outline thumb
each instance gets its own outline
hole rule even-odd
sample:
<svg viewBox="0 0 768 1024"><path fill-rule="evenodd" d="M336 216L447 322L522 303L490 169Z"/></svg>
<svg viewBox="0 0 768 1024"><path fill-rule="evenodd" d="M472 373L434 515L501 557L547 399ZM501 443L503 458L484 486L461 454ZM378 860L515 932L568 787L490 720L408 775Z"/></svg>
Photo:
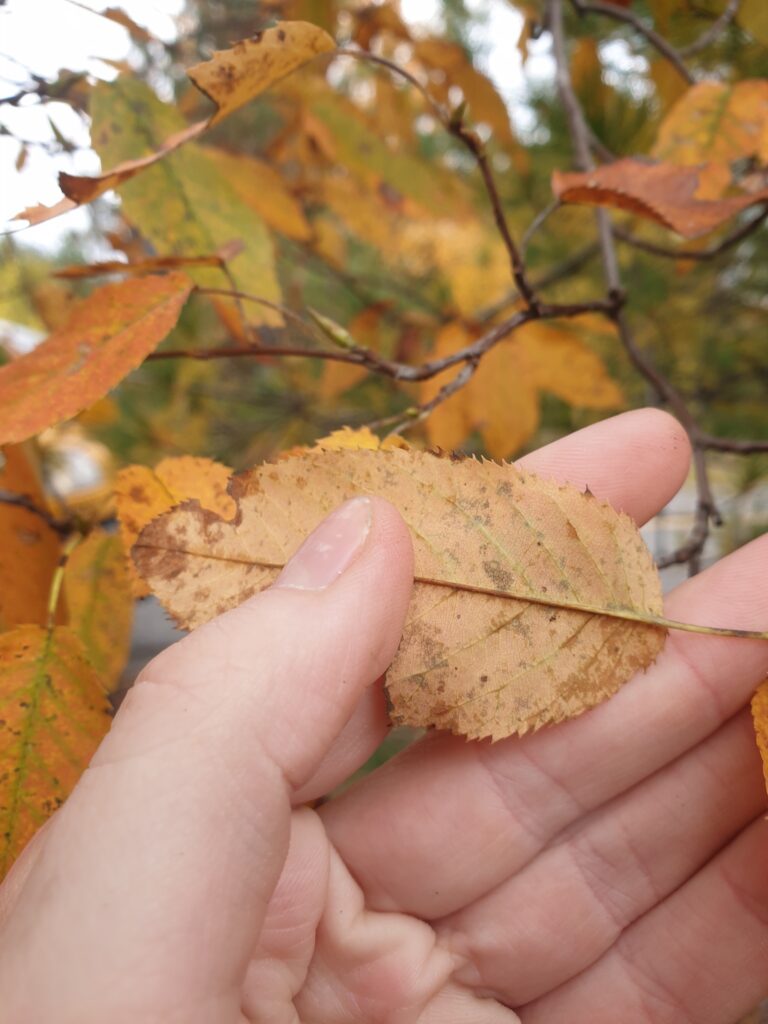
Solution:
<svg viewBox="0 0 768 1024"><path fill-rule="evenodd" d="M288 850L291 794L308 780L348 721L365 690L386 670L397 648L410 595L413 568L410 535L395 508L379 498L357 498L335 510L303 544L271 588L202 627L157 657L141 674L77 788L9 880L16 894L1 940L0 992L17 977L34 999L49 985L34 980L53 976L51 1017L62 1021L67 991L75 1001L79 984L93 1001L93 979L126 978L109 989L110 1005L119 1012L128 985L135 1006L137 977L145 979L144 1006L167 997L166 984L200 999L236 988L258 935L264 912Z"/></svg>

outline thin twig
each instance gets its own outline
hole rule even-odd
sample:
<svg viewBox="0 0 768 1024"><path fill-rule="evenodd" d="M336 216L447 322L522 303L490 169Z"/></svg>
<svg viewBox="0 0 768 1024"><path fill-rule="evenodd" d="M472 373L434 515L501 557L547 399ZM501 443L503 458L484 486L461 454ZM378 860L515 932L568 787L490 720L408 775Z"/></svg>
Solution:
<svg viewBox="0 0 768 1024"><path fill-rule="evenodd" d="M635 248L660 256L677 260L687 260L704 261L713 259L742 241L752 234L768 217L768 203L760 211L758 215L736 229L711 248L702 250L687 250L671 248L641 239L622 228L614 225L612 230L615 238Z"/></svg>
<svg viewBox="0 0 768 1024"><path fill-rule="evenodd" d="M73 528L73 524L64 520L59 520L46 509L38 504L28 495L15 493L0 489L0 503L20 508L33 514L45 522L48 527L58 534L63 536L70 533Z"/></svg>
<svg viewBox="0 0 768 1024"><path fill-rule="evenodd" d="M595 242L591 242L540 275L532 278L535 289L539 292L553 284L571 276L574 272L582 267L599 253L599 245ZM506 308L519 301L520 297L518 290L512 290L496 302L484 308L475 315L475 319L481 323L485 323L493 319Z"/></svg>
<svg viewBox="0 0 768 1024"><path fill-rule="evenodd" d="M703 433L698 435L698 442L701 448L743 455L768 452L768 440L735 439L718 437Z"/></svg>
<svg viewBox="0 0 768 1024"><path fill-rule="evenodd" d="M662 36L652 28L644 24L638 16L626 9L600 0L593 0L587 3L582 0L571 0L572 5L580 15L591 13L598 14L631 25L653 46L666 58L684 80L690 85L695 84L695 79L685 65L680 53Z"/></svg>
<svg viewBox="0 0 768 1024"><path fill-rule="evenodd" d="M561 206L561 202L559 198L555 198L535 216L533 220L524 233L521 240L521 252L524 258L529 245L533 237L551 215L557 211Z"/></svg>
<svg viewBox="0 0 768 1024"><path fill-rule="evenodd" d="M534 309L538 309L538 300L534 290L528 279L521 254L513 238L490 163L482 141L473 129L464 124L461 111L451 112L438 103L423 84L413 74L392 61L365 51L346 48L338 51L338 55L349 56L382 66L412 84L426 100L435 116L447 131L463 145L473 157L481 174L497 228L507 251L513 278L523 300Z"/></svg>
<svg viewBox="0 0 768 1024"><path fill-rule="evenodd" d="M736 18L742 0L730 0L720 16L695 40L686 46L678 48L677 52L681 57L686 58L696 55L716 41L719 36L730 24Z"/></svg>

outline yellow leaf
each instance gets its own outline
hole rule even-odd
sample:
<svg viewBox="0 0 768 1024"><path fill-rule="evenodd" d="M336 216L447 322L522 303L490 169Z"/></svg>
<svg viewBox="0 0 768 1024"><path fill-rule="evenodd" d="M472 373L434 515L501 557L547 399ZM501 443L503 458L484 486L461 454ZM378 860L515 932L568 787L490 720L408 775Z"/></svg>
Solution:
<svg viewBox="0 0 768 1024"><path fill-rule="evenodd" d="M35 832L64 801L87 765L99 742L110 726L109 707L105 694L77 636L65 626L49 630L28 624L0 636L0 827L0 879L6 874L12 863Z"/></svg>
<svg viewBox="0 0 768 1024"><path fill-rule="evenodd" d="M117 686L129 655L133 614L133 596L122 544L118 536L96 528L71 552L64 571L63 589L67 604L71 631L79 638L103 688L109 693Z"/></svg>
<svg viewBox="0 0 768 1024"><path fill-rule="evenodd" d="M156 250L166 256L199 257L216 253L233 240L243 243L239 252L226 262L232 279L215 267L188 267L190 277L200 287L236 288L278 303L282 295L277 278L272 240L266 224L254 207L244 202L235 185L221 174L220 158L198 145L189 145L145 172L139 180L126 182L121 189L123 215ZM94 91L91 110L93 143L104 163L118 162L141 146L158 142L181 123L177 111L160 102L146 83L123 77L113 83L99 85ZM253 305L247 310L251 322L280 326L283 318L275 311ZM220 299L238 315L230 300Z"/></svg>
<svg viewBox="0 0 768 1024"><path fill-rule="evenodd" d="M288 237L303 241L311 237L311 230L300 204L291 193L278 173L264 161L245 155L226 152L222 150L206 147L202 150L218 169L220 175L246 205L260 215L268 226Z"/></svg>
<svg viewBox="0 0 768 1024"><path fill-rule="evenodd" d="M759 686L752 699L751 706L757 744L761 755L767 790L768 788L768 679Z"/></svg>
<svg viewBox="0 0 768 1024"><path fill-rule="evenodd" d="M366 426L354 429L346 426L316 441L314 448L328 451L357 450L373 450L373 451L398 449L409 450L410 447L406 441L398 435L392 435L381 439Z"/></svg>
<svg viewBox="0 0 768 1024"><path fill-rule="evenodd" d="M575 715L607 697L658 655L666 633L658 625L620 619L659 615L662 591L653 562L633 522L592 496L501 465L464 460L457 463L425 453L397 451L313 451L250 471L237 478L232 493L239 493L237 526L219 521L188 504L147 526L133 550L136 564L166 608L182 625L193 627L266 587L309 531L333 508L355 495L379 495L393 502L405 517L414 543L416 584L403 638L386 680L392 719L399 724L444 728L474 738L499 738Z"/></svg>
<svg viewBox="0 0 768 1024"><path fill-rule="evenodd" d="M145 466L133 465L124 468L117 475L115 483L115 496L120 535L125 553L129 553L140 532L151 520L186 500L196 499L202 508L221 516L226 521L236 514L236 506L226 489L232 471L226 466L205 458L183 456L164 459L152 470ZM148 592L131 568L134 595L143 596Z"/></svg>
<svg viewBox="0 0 768 1024"><path fill-rule="evenodd" d="M460 222L440 221L426 227L426 245L432 247L431 258L449 282L456 309L464 318L470 318L480 310L495 303L514 289L508 254L497 233L478 221ZM414 227L406 233L406 240L418 239L418 228Z"/></svg>
<svg viewBox="0 0 768 1024"><path fill-rule="evenodd" d="M446 449L457 448L474 429L480 432L488 453L497 458L505 458L517 452L533 435L538 426L540 391L548 391L573 406L597 409L617 408L623 401L621 390L609 376L598 356L589 347L587 341L596 324L592 316L581 316L569 321L531 322L518 329L511 337L499 343L483 357L476 372L467 385L436 408L426 421L427 435L432 443ZM441 330L433 356L437 358L460 351L477 338L478 331L455 323ZM428 401L460 371L452 368L421 384L421 401Z"/></svg>
<svg viewBox="0 0 768 1024"><path fill-rule="evenodd" d="M45 623L49 589L60 555L60 540L58 534L39 516L32 512L0 501L0 629L5 631L16 625ZM5 463L0 469L0 490L27 497L36 506L47 511L48 506L30 449L24 445L3 447L2 454Z"/></svg>
<svg viewBox="0 0 768 1024"><path fill-rule="evenodd" d="M662 122L651 155L659 159L686 166L696 165L710 161L724 163L757 155L761 134L768 119L768 79L750 79L730 85L714 81L703 81L689 88L674 105Z"/></svg>
<svg viewBox="0 0 768 1024"><path fill-rule="evenodd" d="M318 55L331 52L336 48L335 42L324 30L306 22L282 22L236 44L233 48L215 52L213 58L188 69L187 74L194 84L216 104L218 109L210 120L210 124L215 124L286 76Z"/></svg>

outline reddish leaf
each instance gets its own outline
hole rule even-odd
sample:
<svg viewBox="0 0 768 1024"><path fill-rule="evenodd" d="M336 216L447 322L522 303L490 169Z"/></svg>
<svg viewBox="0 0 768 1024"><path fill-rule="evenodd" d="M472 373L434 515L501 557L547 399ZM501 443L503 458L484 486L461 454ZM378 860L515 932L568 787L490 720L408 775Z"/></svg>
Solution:
<svg viewBox="0 0 768 1024"><path fill-rule="evenodd" d="M742 210L768 200L768 190L716 200L696 199L700 173L696 167L680 167L666 163L655 163L626 158L588 172L567 173L555 171L552 176L553 193L563 202L614 207L653 220L687 238L695 238L708 233Z"/></svg>
<svg viewBox="0 0 768 1024"><path fill-rule="evenodd" d="M21 441L62 420L72 417L106 394L153 351L173 327L192 288L192 282L180 272L162 277L151 277L107 285L94 292L75 308L65 327L57 331L30 353L0 368L0 444Z"/></svg>

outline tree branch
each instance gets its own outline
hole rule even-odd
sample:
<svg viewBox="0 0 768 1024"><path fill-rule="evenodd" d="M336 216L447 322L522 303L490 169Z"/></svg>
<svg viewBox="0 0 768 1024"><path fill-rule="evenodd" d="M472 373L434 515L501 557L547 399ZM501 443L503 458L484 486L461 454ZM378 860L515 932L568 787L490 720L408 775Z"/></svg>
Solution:
<svg viewBox="0 0 768 1024"><path fill-rule="evenodd" d="M597 0L586 2L582 0L570 0L573 6L580 16L590 13L598 14L631 25L639 33L666 58L684 80L690 85L695 84L695 79L685 65L680 53L662 36L653 29L644 24L637 15L624 8Z"/></svg>
<svg viewBox="0 0 768 1024"><path fill-rule="evenodd" d="M692 573L698 570L698 558L708 537L710 522L719 525L721 521L712 492L700 429L682 396L654 365L637 343L623 309L624 296L610 217L606 210L598 209L596 214L606 286L615 305L611 315L619 333L620 340L632 364L653 387L657 394L673 411L691 437L697 493L697 506L694 526L687 542L664 563L687 562ZM594 169L588 127L572 83L566 54L563 24L563 0L549 0L549 25L552 32L557 85L565 112L579 170L586 171ZM580 0L571 1L580 7Z"/></svg>
<svg viewBox="0 0 768 1024"><path fill-rule="evenodd" d="M738 454L768 453L768 440L759 440L722 438L703 433L698 436L698 442L701 448Z"/></svg>
<svg viewBox="0 0 768 1024"><path fill-rule="evenodd" d="M35 515L46 523L48 527L61 536L69 534L73 529L73 524L67 521L58 519L46 509L38 505L29 495L0 490L0 503L22 509Z"/></svg>
<svg viewBox="0 0 768 1024"><path fill-rule="evenodd" d="M410 72L386 58L363 51L347 48L337 51L338 55L348 56L380 65L412 84L424 97L433 113L449 134L462 143L474 159L480 171L491 206L495 222L508 254L513 278L523 300L534 309L538 309L538 299L528 278L520 252L513 238L484 145L473 129L465 125L460 112L448 112L435 100L426 87Z"/></svg>
<svg viewBox="0 0 768 1024"><path fill-rule="evenodd" d="M760 211L758 215L736 229L711 248L703 250L685 250L671 248L641 239L622 228L614 225L612 230L614 237L635 248L660 256L677 260L687 260L704 261L713 259L742 241L754 232L768 218L768 203Z"/></svg>
<svg viewBox="0 0 768 1024"><path fill-rule="evenodd" d="M713 43L735 18L741 4L741 0L730 0L720 16L696 40L684 47L678 48L679 57L687 58L696 55Z"/></svg>

